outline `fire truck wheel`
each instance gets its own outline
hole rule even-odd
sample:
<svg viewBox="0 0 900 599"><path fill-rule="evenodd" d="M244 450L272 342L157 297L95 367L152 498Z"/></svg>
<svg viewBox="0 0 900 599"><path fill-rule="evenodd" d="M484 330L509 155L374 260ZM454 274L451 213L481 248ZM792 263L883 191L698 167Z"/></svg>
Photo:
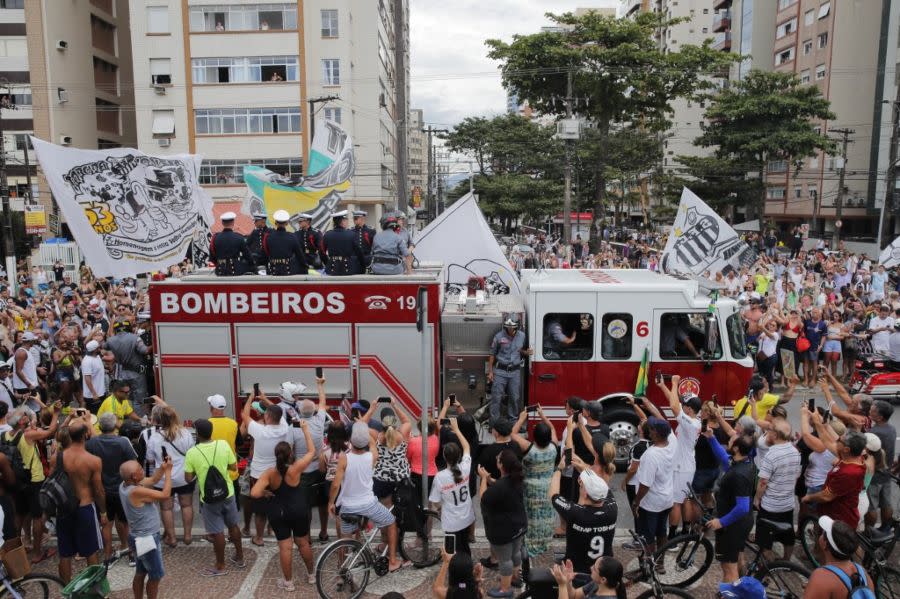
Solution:
<svg viewBox="0 0 900 599"><path fill-rule="evenodd" d="M616 407L604 413L603 420L610 428L610 441L616 446L616 455L615 459L617 470L621 472L626 470L629 462L631 446L639 439L638 426L639 420L636 414L630 409Z"/></svg>

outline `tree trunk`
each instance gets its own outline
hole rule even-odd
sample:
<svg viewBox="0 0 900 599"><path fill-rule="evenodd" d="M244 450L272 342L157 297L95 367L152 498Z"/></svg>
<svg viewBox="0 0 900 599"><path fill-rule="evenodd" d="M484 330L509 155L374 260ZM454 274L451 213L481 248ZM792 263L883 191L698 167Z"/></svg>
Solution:
<svg viewBox="0 0 900 599"><path fill-rule="evenodd" d="M589 241L589 245L593 253L599 253L602 239L602 225L605 221L606 179L604 173L604 165L603 158L606 154L604 146L609 134L609 120L600 118L597 124L601 149L597 154L601 157L594 166L594 188L593 211Z"/></svg>
<svg viewBox="0 0 900 599"><path fill-rule="evenodd" d="M759 177L761 185L761 189L757 212L758 216L758 224L760 233L764 232L765 208L766 198L767 192L765 184L765 172L764 170L766 162L760 163Z"/></svg>

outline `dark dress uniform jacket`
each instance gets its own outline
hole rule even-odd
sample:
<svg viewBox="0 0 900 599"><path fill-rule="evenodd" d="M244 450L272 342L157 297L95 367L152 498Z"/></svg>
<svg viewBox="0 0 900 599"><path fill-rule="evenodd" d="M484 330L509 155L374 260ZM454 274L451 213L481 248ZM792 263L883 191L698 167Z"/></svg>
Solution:
<svg viewBox="0 0 900 599"><path fill-rule="evenodd" d="M263 266L266 264L267 258L263 249L263 239L266 234L270 233L274 230L267 226L260 228L256 228L246 237L250 252L257 266Z"/></svg>
<svg viewBox="0 0 900 599"><path fill-rule="evenodd" d="M345 276L365 273L365 254L354 231L339 227L328 231L322 237L322 251L327 257L326 274L334 276Z"/></svg>
<svg viewBox="0 0 900 599"><path fill-rule="evenodd" d="M364 267L367 267L371 262L372 246L376 232L373 228L364 225L362 226L355 226L353 232L356 237L356 239L363 251L364 257Z"/></svg>
<svg viewBox="0 0 900 599"><path fill-rule="evenodd" d="M311 227L306 230L300 230L295 233L299 241L308 265L313 268L321 268L325 261L324 257L321 252L322 233L318 230Z"/></svg>
<svg viewBox="0 0 900 599"><path fill-rule="evenodd" d="M210 256L215 264L215 275L220 276L238 276L254 271L254 262L246 240L243 236L235 232L231 228L227 228L213 236L210 246Z"/></svg>
<svg viewBox="0 0 900 599"><path fill-rule="evenodd" d="M285 276L301 274L309 274L306 260L298 239L295 234L280 227L263 238L263 247L268 259L267 271L269 275L278 276Z"/></svg>

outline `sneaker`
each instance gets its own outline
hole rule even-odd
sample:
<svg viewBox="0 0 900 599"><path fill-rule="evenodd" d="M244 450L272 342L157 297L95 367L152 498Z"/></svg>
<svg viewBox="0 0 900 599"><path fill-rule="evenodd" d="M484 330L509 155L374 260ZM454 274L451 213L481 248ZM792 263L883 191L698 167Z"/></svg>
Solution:
<svg viewBox="0 0 900 599"><path fill-rule="evenodd" d="M307 580L308 584L313 585L317 584L316 583L316 575L314 574L308 574Z"/></svg>
<svg viewBox="0 0 900 599"><path fill-rule="evenodd" d="M229 556L228 560L234 567L238 569L242 569L246 567L246 563L244 559L239 560L234 556Z"/></svg>
<svg viewBox="0 0 900 599"><path fill-rule="evenodd" d="M136 567L136 559L134 555L133 554L129 554L128 561L129 567Z"/></svg>
<svg viewBox="0 0 900 599"><path fill-rule="evenodd" d="M659 562L655 564L655 568L654 568L657 574L661 574L664 575L666 574L666 569L665 564L663 561L659 561Z"/></svg>
<svg viewBox="0 0 900 599"><path fill-rule="evenodd" d="M480 559L481 565L485 568L493 570L497 569L500 565L496 562L491 562L490 557Z"/></svg>
<svg viewBox="0 0 900 599"><path fill-rule="evenodd" d="M287 592L295 592L295 586L293 582L279 578L277 584L278 588Z"/></svg>
<svg viewBox="0 0 900 599"><path fill-rule="evenodd" d="M228 571L225 569L220 570L213 568L206 568L201 571L201 576L206 577L213 577L224 576L228 574Z"/></svg>
<svg viewBox="0 0 900 599"><path fill-rule="evenodd" d="M511 598L513 597L513 592L511 589L507 591L502 591L499 587L489 590L487 594L489 597L502 599Z"/></svg>
<svg viewBox="0 0 900 599"><path fill-rule="evenodd" d="M640 551L642 545L638 541L634 540L634 541L627 542L622 545L623 549L634 551Z"/></svg>

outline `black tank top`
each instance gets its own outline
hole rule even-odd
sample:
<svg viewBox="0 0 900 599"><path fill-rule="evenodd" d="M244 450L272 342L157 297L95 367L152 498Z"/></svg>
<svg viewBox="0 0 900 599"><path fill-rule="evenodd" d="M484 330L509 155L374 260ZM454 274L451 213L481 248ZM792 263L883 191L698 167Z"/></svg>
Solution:
<svg viewBox="0 0 900 599"><path fill-rule="evenodd" d="M293 515L301 513L305 511L305 504L304 495L299 480L297 485L293 486L288 485L286 479L283 475L281 483L278 488L273 491L275 500L282 509L283 514L288 515Z"/></svg>

